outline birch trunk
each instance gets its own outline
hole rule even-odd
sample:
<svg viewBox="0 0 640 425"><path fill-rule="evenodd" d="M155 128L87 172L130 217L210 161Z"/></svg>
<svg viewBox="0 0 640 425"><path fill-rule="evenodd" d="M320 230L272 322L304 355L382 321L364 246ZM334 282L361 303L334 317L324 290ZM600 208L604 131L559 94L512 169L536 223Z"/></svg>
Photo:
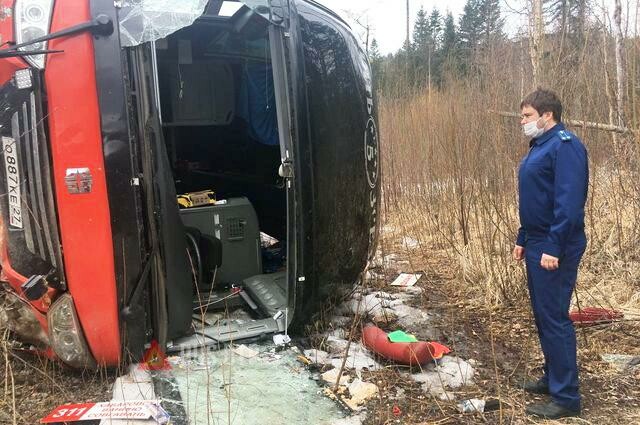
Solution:
<svg viewBox="0 0 640 425"><path fill-rule="evenodd" d="M617 118L617 125L624 126L624 104L625 84L624 49L624 39L622 29L622 18L621 20L622 11L621 0L615 0L614 11L614 22L615 44L616 76L616 96Z"/></svg>
<svg viewBox="0 0 640 425"><path fill-rule="evenodd" d="M542 81L542 77L540 72L543 52L544 48L544 33L543 10L543 0L532 0L531 30L530 45L530 51L533 73L533 80L534 88L538 86Z"/></svg>
<svg viewBox="0 0 640 425"><path fill-rule="evenodd" d="M609 35L607 21L608 23L608 11L604 0L602 1L603 19L604 26L602 34L603 63L604 73L605 93L607 100L609 115L609 124L613 125L616 123L615 116L615 103L611 92L610 83L608 52L609 46ZM614 143L615 145L616 140L614 135Z"/></svg>

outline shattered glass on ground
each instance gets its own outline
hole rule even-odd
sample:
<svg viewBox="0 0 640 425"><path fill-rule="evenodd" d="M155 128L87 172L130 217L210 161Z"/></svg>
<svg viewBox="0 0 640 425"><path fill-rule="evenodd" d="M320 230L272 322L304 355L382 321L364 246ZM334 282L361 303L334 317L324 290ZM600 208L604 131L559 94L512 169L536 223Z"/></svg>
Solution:
<svg viewBox="0 0 640 425"><path fill-rule="evenodd" d="M172 381L176 385L191 424L230 424L239 425L260 423L323 424L330 425L346 416L335 403L322 395L322 389L296 357L300 354L291 349L276 353L271 346L250 345L240 349L226 349L217 351L185 353L169 358L172 365Z"/></svg>

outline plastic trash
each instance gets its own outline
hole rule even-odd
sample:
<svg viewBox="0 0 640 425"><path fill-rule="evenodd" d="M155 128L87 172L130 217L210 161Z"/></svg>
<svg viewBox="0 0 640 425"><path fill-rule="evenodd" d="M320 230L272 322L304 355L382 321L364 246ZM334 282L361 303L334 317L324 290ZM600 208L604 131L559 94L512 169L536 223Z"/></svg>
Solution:
<svg viewBox="0 0 640 425"><path fill-rule="evenodd" d="M273 336L273 341L275 345L279 346L283 346L291 342L291 338L288 335L284 334L277 334Z"/></svg>
<svg viewBox="0 0 640 425"><path fill-rule="evenodd" d="M481 399L467 399L469 400L464 400L457 404L457 408L460 413L480 413L484 412L486 401Z"/></svg>

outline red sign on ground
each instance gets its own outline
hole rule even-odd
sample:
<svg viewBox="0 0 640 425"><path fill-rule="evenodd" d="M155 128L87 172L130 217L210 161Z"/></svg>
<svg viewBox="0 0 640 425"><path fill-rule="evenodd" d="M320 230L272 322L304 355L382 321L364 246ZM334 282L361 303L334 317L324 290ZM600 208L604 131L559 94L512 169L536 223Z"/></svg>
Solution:
<svg viewBox="0 0 640 425"><path fill-rule="evenodd" d="M141 419L145 420L153 417L150 408L156 407L151 402L142 400L138 401L111 402L95 403L69 404L61 406L55 409L48 415L39 422L43 423L61 423L103 419Z"/></svg>

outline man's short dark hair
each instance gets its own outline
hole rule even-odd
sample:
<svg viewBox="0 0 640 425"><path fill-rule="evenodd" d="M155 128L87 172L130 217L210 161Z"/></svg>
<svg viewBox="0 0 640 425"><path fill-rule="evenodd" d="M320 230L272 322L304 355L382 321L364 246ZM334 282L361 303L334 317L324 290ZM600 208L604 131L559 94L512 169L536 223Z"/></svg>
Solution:
<svg viewBox="0 0 640 425"><path fill-rule="evenodd" d="M552 112L554 118L557 122L561 122L562 118L562 111L563 109L562 104L558 97L553 91L541 88L540 87L526 96L522 101L520 106L521 110L524 106L529 106L533 108L541 115L547 112Z"/></svg>

